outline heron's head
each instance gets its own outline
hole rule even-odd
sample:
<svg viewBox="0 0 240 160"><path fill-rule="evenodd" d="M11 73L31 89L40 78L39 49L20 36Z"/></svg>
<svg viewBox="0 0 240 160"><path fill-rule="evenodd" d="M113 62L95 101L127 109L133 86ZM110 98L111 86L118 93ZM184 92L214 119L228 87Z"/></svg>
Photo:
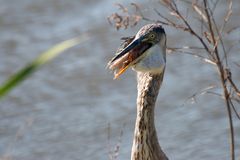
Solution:
<svg viewBox="0 0 240 160"><path fill-rule="evenodd" d="M152 45L154 45L160 43L160 45L167 45L165 44L166 40L166 37L165 32L161 25L159 24L151 24L147 25L141 28L136 35L135 38L133 41L134 43L134 40L137 41L138 43L139 44L143 42L148 43Z"/></svg>
<svg viewBox="0 0 240 160"><path fill-rule="evenodd" d="M166 44L166 35L164 30L160 24L148 24L141 28L134 37L128 41L127 39L127 44L123 46L118 53L108 64L109 68L113 70L117 70L115 77L117 77L121 74L129 67L137 63L138 60L145 54L147 50L156 45L159 45L161 50L164 51L164 55L165 54ZM165 60L165 55L164 56L163 54L164 58ZM159 52L161 52L160 49Z"/></svg>
<svg viewBox="0 0 240 160"><path fill-rule="evenodd" d="M160 24L149 24L147 25L146 25L139 30L135 36L135 37L125 48L121 49L121 52L111 60L111 63L118 59L127 53L131 50L132 50L136 48L142 49L140 48L147 48L143 50L145 52L146 49L148 49L154 45L158 44L163 48L167 47L166 46L166 36L165 32L163 28Z"/></svg>

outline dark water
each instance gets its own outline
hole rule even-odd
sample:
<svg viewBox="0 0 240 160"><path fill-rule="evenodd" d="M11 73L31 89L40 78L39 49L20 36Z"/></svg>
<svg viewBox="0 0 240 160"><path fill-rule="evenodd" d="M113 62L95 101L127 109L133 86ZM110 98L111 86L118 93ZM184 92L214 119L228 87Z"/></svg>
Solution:
<svg viewBox="0 0 240 160"><path fill-rule="evenodd" d="M57 0L40 0L36 1L24 0L1 0L0 11L0 82L4 81L8 76L14 73L39 54L58 42L80 35L86 32L90 33L90 40L68 51L40 70L13 91L0 103L0 159L33 160L40 160L109 159L109 150L117 144L121 130L123 131L122 142L120 148L119 159L130 159L130 153L136 113L135 103L136 95L136 87L135 74L130 70L118 80L112 81L112 74L105 69L106 63L111 57L120 42L120 37L134 34L144 23L128 30L117 31L107 23L106 17L117 10L113 1L85 1L73 0L69 1ZM198 91L210 85L216 84L217 74L214 67L188 55L180 54L169 54L167 58L167 68L163 85L160 92L156 109L156 123L160 142L170 159L229 159L229 144L228 121L223 100L216 96L206 94L198 97L196 103L189 101L185 104L186 99ZM166 28L169 46L181 46L191 42L194 46L196 42L180 33L175 31L170 28ZM239 2L235 0L233 5L235 21L230 21L230 26L235 26L239 24ZM239 157L240 142L239 137L240 129L238 120L234 117L235 123L237 156ZM157 1L138 1L147 8L143 11L147 14L150 10L158 5ZM239 47L237 46L230 57L231 62L240 62ZM232 34L227 37L227 43L235 42L240 36L240 31L236 34ZM239 80L240 74L238 67L232 66L234 78ZM216 12L221 15L221 8ZM108 130L110 130L110 140L108 136ZM123 3L128 4L125 0Z"/></svg>

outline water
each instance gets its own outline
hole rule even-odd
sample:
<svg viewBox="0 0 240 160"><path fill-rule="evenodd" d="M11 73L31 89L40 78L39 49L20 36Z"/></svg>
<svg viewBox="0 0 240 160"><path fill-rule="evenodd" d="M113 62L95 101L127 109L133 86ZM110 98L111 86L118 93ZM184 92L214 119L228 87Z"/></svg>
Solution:
<svg viewBox="0 0 240 160"><path fill-rule="evenodd" d="M144 23L128 30L117 31L107 23L107 17L116 10L112 1L82 1L74 0L70 1L46 0L33 1L27 0L18 1L10 0L1 0L0 13L0 56L0 82L4 81L8 76L14 73L39 54L58 42L80 35L86 32L90 33L91 37L89 41L71 49L37 72L17 88L12 91L0 104L0 157L21 160L90 159L108 159L109 152L118 142L121 130L123 131L122 142L120 146L119 159L130 159L130 153L136 113L135 103L136 95L136 86L135 73L130 70L118 80L112 81L112 75L105 68L107 61L111 58L113 53L118 46L120 37L131 35L137 31ZM186 102L184 101L196 92L208 86L216 83L217 75L214 68L188 55L178 54L170 54L167 58L167 68L156 108L156 122L160 143L170 159L193 159L197 160L204 159L229 159L229 150L228 123L224 102L218 97L206 94L198 97L196 103ZM166 28L169 46L180 46L192 40L180 33L175 31L170 28ZM238 136L240 132L239 121L234 117L235 122L237 154L239 158L240 141ZM235 0L233 6L236 13L233 18L238 19L230 22L230 26L236 26L239 19L238 2ZM144 11L147 15L149 10L157 5L157 1L139 1L144 6L148 5ZM232 66L234 78L240 79L239 67ZM238 34L231 34L228 38L229 43L240 37L239 31ZM230 57L232 61L239 62L240 57L234 52ZM239 51L239 47L235 47L234 51ZM108 130L110 130L110 140L108 136Z"/></svg>

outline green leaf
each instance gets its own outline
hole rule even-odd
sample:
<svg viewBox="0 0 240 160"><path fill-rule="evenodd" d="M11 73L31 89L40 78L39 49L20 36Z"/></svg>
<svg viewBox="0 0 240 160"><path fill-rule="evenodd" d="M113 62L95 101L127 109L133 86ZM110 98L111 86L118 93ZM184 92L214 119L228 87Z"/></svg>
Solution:
<svg viewBox="0 0 240 160"><path fill-rule="evenodd" d="M79 36L81 37L74 38L60 43L54 46L48 50L40 54L40 56L35 59L34 60L19 71L13 75L0 86L0 99L2 98L10 91L18 85L24 80L28 77L35 71L45 64L53 59L65 51L65 50L70 48L82 42L87 40L89 38L86 36Z"/></svg>

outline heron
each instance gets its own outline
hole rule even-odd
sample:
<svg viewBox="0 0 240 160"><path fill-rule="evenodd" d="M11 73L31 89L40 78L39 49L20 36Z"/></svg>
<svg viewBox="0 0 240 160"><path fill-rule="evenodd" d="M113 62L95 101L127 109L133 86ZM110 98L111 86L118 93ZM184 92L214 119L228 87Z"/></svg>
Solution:
<svg viewBox="0 0 240 160"><path fill-rule="evenodd" d="M160 87L162 83L166 64L166 35L164 30L161 25L156 23L157 24L150 24L143 26L134 37L124 38L124 42L119 50L118 50L116 55L110 60L108 64L108 68L114 71L114 79L116 79L130 67L137 72L137 87L138 91L137 100L137 116L135 126L134 136L131 155L131 160L168 160L166 155L161 148L159 143L154 121L154 110L156 101Z"/></svg>

